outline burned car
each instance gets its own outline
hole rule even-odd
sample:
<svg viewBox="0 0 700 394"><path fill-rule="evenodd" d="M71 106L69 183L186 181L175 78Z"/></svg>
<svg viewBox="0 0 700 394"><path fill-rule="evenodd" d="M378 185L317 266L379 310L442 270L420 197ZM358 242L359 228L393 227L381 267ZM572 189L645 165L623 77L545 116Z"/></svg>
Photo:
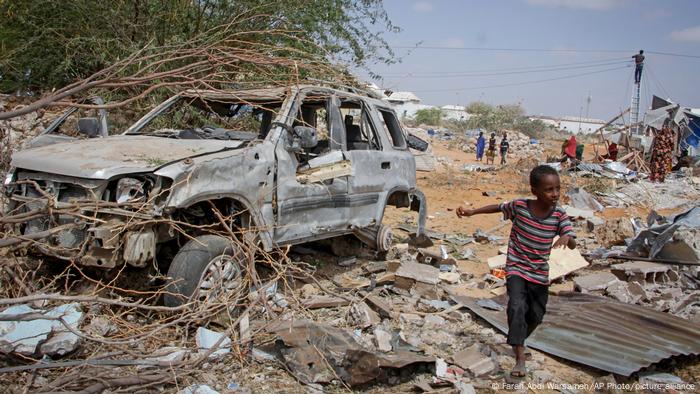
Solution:
<svg viewBox="0 0 700 394"><path fill-rule="evenodd" d="M207 297L211 291L239 284L248 251L230 239L241 236L266 252L283 246L352 235L379 252L391 246L392 231L381 223L387 206L407 207L419 213L419 235L425 223L426 200L416 186L415 163L398 119L388 103L357 91L315 86L298 86L234 91L186 91L169 98L132 125L121 135L51 144L15 153L5 184L11 200L11 214L31 218L18 229L24 236L50 234L36 249L43 254L85 266L113 269L127 264L138 268L157 262L171 282L164 303L175 306L188 299ZM172 259L162 256L166 246L174 250ZM206 231L216 228L231 238Z"/></svg>

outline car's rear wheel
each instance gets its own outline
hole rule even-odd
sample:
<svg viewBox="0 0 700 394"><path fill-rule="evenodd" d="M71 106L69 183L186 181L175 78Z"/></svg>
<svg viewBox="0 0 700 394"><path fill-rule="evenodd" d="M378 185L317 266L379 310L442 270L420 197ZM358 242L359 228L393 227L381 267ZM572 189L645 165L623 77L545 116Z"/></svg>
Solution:
<svg viewBox="0 0 700 394"><path fill-rule="evenodd" d="M164 302L166 306L176 306L195 300L213 302L222 302L233 303L237 301L237 296L244 296L248 294L245 288L245 254L239 246L225 238L213 235L203 235L191 240L180 249L174 258L168 271L169 283L166 287Z"/></svg>

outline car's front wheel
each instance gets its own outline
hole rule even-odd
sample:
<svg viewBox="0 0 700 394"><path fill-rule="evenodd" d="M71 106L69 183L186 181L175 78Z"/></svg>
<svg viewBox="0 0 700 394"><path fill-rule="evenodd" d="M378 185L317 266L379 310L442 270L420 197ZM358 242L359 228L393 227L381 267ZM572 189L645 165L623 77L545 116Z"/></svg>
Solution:
<svg viewBox="0 0 700 394"><path fill-rule="evenodd" d="M238 245L223 237L212 235L203 235L195 238L186 243L178 252L174 258L168 271L169 282L164 297L165 306L176 306L195 300L232 303L241 296L247 295L244 278L245 253Z"/></svg>

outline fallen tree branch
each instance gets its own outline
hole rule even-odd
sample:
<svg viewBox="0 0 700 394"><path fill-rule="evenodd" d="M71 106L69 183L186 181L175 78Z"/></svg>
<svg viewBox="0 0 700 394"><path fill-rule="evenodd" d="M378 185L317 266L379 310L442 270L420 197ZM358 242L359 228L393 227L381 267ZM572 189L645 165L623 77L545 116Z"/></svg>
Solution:
<svg viewBox="0 0 700 394"><path fill-rule="evenodd" d="M0 239L0 248L6 247L18 244L27 241L34 241L46 238L52 235L69 229L77 226L81 223L70 223L62 225L47 230L35 233L24 235L20 237L12 237Z"/></svg>

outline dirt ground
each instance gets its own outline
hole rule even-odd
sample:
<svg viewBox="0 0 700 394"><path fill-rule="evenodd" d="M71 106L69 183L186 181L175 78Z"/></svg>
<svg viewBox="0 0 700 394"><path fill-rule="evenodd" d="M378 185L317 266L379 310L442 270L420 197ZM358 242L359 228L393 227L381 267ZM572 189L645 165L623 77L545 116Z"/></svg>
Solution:
<svg viewBox="0 0 700 394"><path fill-rule="evenodd" d="M499 246L506 245L510 229L509 223L503 223L501 214L481 215L465 218L457 218L455 211L458 206L465 205L474 208L508 201L514 198L532 197L529 186L529 172L535 162L508 163L495 172L468 172L460 170L464 164L478 163L473 154L464 152L448 141L432 140L433 153L441 162L435 172L417 172L418 186L427 195L428 211L427 229L436 231L470 236L478 229L489 232L502 237L500 243L470 244L470 248L475 252L475 257L470 260L459 260L458 264L461 270L472 273L477 279L490 271L486 261L490 257L497 255ZM533 351L542 356L547 370L553 372L560 382L591 384L613 378L604 372L539 352ZM668 366L669 372L684 378L686 382L697 382L700 377L700 360L692 358L681 360L677 366ZM647 217L649 209L634 206L625 208L609 208L596 214L606 219L613 219L625 217ZM417 219L417 215L405 209L388 210L386 220L391 223L404 223L409 218ZM588 180L562 175L562 203L568 202L564 192L572 186L583 186ZM464 288L457 291L462 294L474 297L493 297L489 289L474 289ZM560 141L544 141L546 156L557 156L561 145ZM573 282L569 280L552 286L551 291L573 290ZM593 149L589 144L583 156L590 158L594 157ZM680 210L661 210L661 215L677 214ZM554 391L530 390L534 392L558 392ZM496 195L486 197L485 192Z"/></svg>

